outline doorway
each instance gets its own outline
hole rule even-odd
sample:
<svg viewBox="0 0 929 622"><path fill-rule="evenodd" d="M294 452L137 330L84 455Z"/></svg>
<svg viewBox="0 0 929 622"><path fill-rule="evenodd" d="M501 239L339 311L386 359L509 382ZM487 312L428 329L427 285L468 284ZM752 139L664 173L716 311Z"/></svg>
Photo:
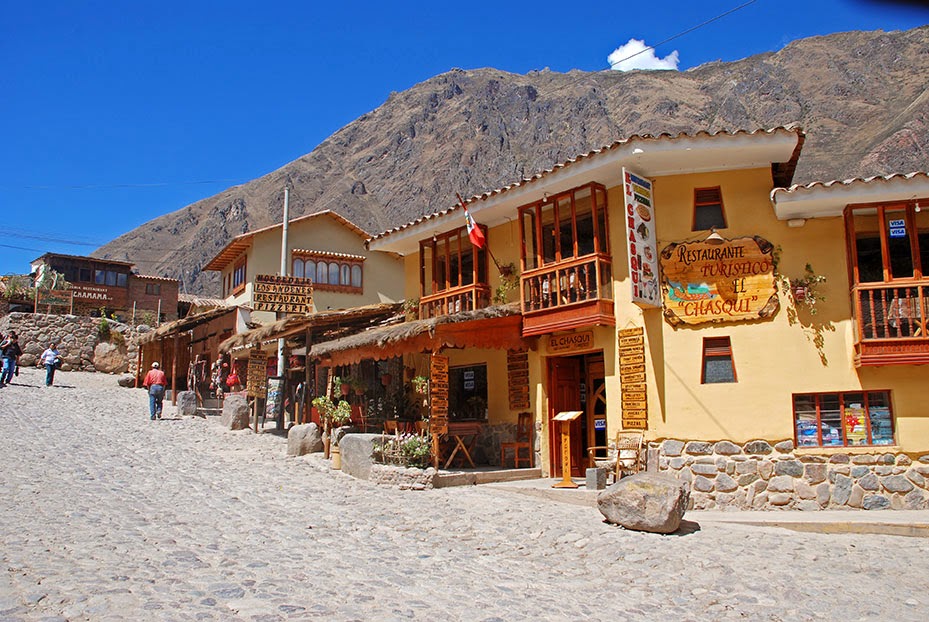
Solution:
<svg viewBox="0 0 929 622"><path fill-rule="evenodd" d="M552 420L561 411L582 411L582 415L570 423L570 434L571 438L570 459L572 477L583 477L587 466L587 447L607 445L606 415L607 407L605 386L604 359L602 351L589 354L549 358L549 452L552 477L562 477L561 450L561 424Z"/></svg>

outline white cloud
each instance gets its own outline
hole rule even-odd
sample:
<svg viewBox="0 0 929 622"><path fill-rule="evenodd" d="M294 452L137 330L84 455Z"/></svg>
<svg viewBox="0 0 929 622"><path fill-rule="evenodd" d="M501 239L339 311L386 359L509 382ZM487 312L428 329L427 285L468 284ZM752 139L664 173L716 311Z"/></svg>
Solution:
<svg viewBox="0 0 929 622"><path fill-rule="evenodd" d="M607 59L612 70L627 71L636 69L657 70L678 70L679 59L677 49L663 58L657 57L653 49L648 49L644 41L632 38L625 44L619 47L610 54Z"/></svg>

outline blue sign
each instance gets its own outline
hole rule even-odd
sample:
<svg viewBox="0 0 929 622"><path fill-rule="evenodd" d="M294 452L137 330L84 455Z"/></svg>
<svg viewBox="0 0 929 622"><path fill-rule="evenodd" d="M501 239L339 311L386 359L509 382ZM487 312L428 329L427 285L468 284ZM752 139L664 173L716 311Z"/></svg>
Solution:
<svg viewBox="0 0 929 622"><path fill-rule="evenodd" d="M890 227L890 237L895 238L899 238L906 237L906 229L903 227Z"/></svg>
<svg viewBox="0 0 929 622"><path fill-rule="evenodd" d="M606 420L604 419L595 419L594 424L594 429L597 430L606 430Z"/></svg>

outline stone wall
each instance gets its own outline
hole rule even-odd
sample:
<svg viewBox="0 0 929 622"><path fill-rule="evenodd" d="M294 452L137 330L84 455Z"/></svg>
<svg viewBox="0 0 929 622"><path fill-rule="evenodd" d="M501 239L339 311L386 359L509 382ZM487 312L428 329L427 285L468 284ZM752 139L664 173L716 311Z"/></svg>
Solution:
<svg viewBox="0 0 929 622"><path fill-rule="evenodd" d="M914 458L906 454L882 451L876 446L868 453L851 452L814 455L805 450L797 452L791 439L773 445L760 439L740 445L727 441L713 443L668 439L649 443L649 469L667 473L687 482L690 487L691 510L764 510L781 509L804 510L841 509L929 509L929 454Z"/></svg>
<svg viewBox="0 0 929 622"><path fill-rule="evenodd" d="M0 318L0 332L7 334L11 329L17 333L23 353L20 359L20 366L38 366L40 356L50 343L57 343L62 360L62 371L95 371L116 372L123 371L136 372L138 348L136 341L136 332L129 326L112 320L108 321L111 333L122 335L122 339L115 338L115 343L101 342L98 333L101 320L97 318L69 315L54 315L14 312Z"/></svg>
<svg viewBox="0 0 929 622"><path fill-rule="evenodd" d="M372 464L369 474L369 480L378 484L398 488L402 490L419 490L432 489L436 471L432 466L425 469L381 464Z"/></svg>

